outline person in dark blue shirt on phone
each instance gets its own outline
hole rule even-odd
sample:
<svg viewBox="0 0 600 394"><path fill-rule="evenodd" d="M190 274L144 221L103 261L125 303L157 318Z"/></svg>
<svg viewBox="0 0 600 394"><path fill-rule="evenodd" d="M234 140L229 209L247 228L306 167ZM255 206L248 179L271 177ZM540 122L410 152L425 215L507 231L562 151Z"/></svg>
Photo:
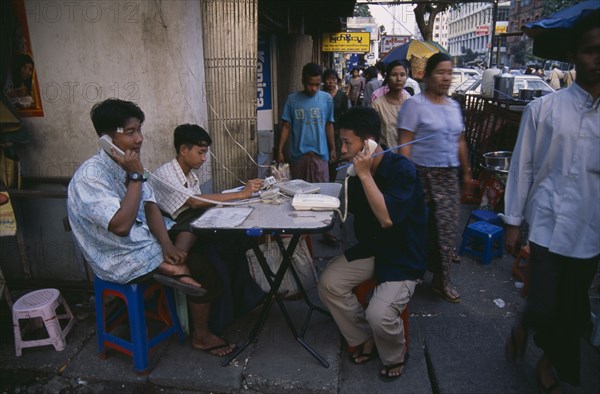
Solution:
<svg viewBox="0 0 600 394"><path fill-rule="evenodd" d="M318 288L320 297L331 313L342 334L350 346L359 348L350 358L356 364L366 363L378 355L383 364L379 375L382 380L389 381L399 378L403 371L407 358L401 314L426 270L426 214L423 190L414 164L402 155L391 152L380 154L385 146L376 145L370 150L368 140L379 141L381 130L381 120L373 108L353 107L339 121L343 159L352 160L355 175L348 180L348 210L354 214L354 230L358 243L330 262L319 280ZM377 281L377 286L367 309L363 310L352 290L355 286L373 278Z"/></svg>

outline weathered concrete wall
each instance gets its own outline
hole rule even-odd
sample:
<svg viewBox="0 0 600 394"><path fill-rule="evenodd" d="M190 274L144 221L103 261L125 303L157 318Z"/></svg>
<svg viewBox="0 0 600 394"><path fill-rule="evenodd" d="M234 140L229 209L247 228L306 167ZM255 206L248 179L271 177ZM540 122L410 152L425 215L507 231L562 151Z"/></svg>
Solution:
<svg viewBox="0 0 600 394"><path fill-rule="evenodd" d="M188 122L207 126L206 104L204 98L204 69L200 1L171 0L167 1L45 1L25 0L30 35L45 117L24 119L32 140L20 150L22 174L26 176L47 177L57 176L70 177L79 165L97 151L97 138L88 113L95 103L110 97L116 97L137 102L146 114L142 159L147 169L152 170L173 157L172 132L176 125ZM71 233L64 230L62 222L66 215L65 201L60 199L28 199L15 200L22 212L20 223L25 239L25 247L34 279L85 280L85 271ZM2 268L8 276L19 277L23 275L14 237L0 238ZM41 189L64 190L60 185L45 185ZM209 178L207 166L201 177L204 182Z"/></svg>
<svg viewBox="0 0 600 394"><path fill-rule="evenodd" d="M97 150L97 139L88 114L94 103L110 97L116 97L137 102L146 114L144 128L145 140L142 155L146 167L152 170L172 156L172 131L177 124L189 121L203 125L207 124L206 107L203 97L204 71L200 10L199 1L132 1L122 2L86 1L52 2L30 0L25 2L30 34L45 114L43 118L24 119L31 131L31 143L21 150L23 174L39 176L70 176L77 164L82 162Z"/></svg>

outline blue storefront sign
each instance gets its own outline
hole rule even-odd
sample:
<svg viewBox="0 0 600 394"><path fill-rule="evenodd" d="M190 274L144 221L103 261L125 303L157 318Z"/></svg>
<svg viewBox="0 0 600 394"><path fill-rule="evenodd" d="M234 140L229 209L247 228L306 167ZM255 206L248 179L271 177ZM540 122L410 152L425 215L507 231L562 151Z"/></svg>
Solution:
<svg viewBox="0 0 600 394"><path fill-rule="evenodd" d="M258 35L258 54L257 77L257 110L268 110L272 109L271 84L271 70L270 47L270 41L268 36Z"/></svg>
<svg viewBox="0 0 600 394"><path fill-rule="evenodd" d="M349 71L356 67L359 67L360 65L361 55L359 54L351 54L347 60L346 63L346 67Z"/></svg>

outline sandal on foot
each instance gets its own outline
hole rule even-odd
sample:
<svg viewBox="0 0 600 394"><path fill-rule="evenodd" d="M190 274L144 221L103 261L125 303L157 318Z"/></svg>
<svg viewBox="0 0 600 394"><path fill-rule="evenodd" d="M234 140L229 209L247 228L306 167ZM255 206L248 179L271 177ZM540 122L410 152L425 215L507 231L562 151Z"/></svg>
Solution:
<svg viewBox="0 0 600 394"><path fill-rule="evenodd" d="M449 286L444 287L443 289L435 286L432 286L432 291L439 295L445 300L452 303L459 303L461 300L460 296L456 290Z"/></svg>
<svg viewBox="0 0 600 394"><path fill-rule="evenodd" d="M222 357L226 356L230 354L235 350L236 346L231 344L227 342L225 342L225 343L208 348L205 349L197 348L214 356L221 357ZM220 354L216 351L227 348L230 350L226 353L224 354Z"/></svg>
<svg viewBox="0 0 600 394"><path fill-rule="evenodd" d="M407 361L408 361L409 355L410 354L406 353L403 361L395 364L384 366L382 371L380 371L379 376L380 380L384 381L385 382L390 382L395 380L401 377L404 371L404 368L402 368L400 374L396 375L390 375L390 370L401 367L405 367L404 366Z"/></svg>
<svg viewBox="0 0 600 394"><path fill-rule="evenodd" d="M523 328L521 325L514 325L511 330L510 336L506 342L505 347L505 355L508 360L512 362L518 362L522 361L525 351L527 340L527 334L525 334L525 338L521 342L519 341L517 331Z"/></svg>
<svg viewBox="0 0 600 394"><path fill-rule="evenodd" d="M188 283L182 282L179 279L187 277L192 278L192 276L188 274L168 275L167 274L155 273L153 275L153 279L158 282L162 284L173 288L181 291L187 295L194 296L203 296L207 294L207 290L201 287L193 285Z"/></svg>
<svg viewBox="0 0 600 394"><path fill-rule="evenodd" d="M371 352L368 353L364 352L364 347L367 341L360 345L358 350L352 354L351 353L350 360L356 365L361 365L367 363L373 359L378 356L378 352L374 342ZM357 361L357 359L362 359L361 361Z"/></svg>

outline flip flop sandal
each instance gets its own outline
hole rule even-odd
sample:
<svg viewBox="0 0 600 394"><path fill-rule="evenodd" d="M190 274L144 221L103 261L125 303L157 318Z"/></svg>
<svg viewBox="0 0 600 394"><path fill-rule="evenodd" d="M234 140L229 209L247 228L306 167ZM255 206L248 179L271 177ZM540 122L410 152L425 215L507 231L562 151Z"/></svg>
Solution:
<svg viewBox="0 0 600 394"><path fill-rule="evenodd" d="M365 364L372 360L378 356L378 352L377 349L374 343L371 352L367 353L364 352L364 343L360 345L360 347L357 354L355 351L350 357L350 361L356 365L360 365ZM364 358L363 360L359 361L356 360L360 358Z"/></svg>
<svg viewBox="0 0 600 394"><path fill-rule="evenodd" d="M214 346L206 349L203 349L197 348L214 356L221 357L223 357L229 355L235 350L236 346L231 347L232 343L231 345L228 341L223 344ZM221 355L217 353L213 353L216 351L221 349L225 349L226 348L230 349L230 351L226 353Z"/></svg>
<svg viewBox="0 0 600 394"><path fill-rule="evenodd" d="M381 373L381 370L378 375L380 379L381 380L385 382L390 382L395 380L401 377L404 371L404 368L400 374L391 376L389 374L390 370L395 368L402 367L405 365L409 358L409 354L407 353L406 353L403 361L398 363L386 366L384 366L384 373Z"/></svg>
<svg viewBox="0 0 600 394"><path fill-rule="evenodd" d="M179 279L187 277L192 278L192 276L188 274L169 275L157 273L153 274L153 279L158 282L162 284L173 288L181 291L187 295L194 296L203 296L207 294L207 290L201 287L186 283L180 281Z"/></svg>
<svg viewBox="0 0 600 394"><path fill-rule="evenodd" d="M439 295L445 300L452 303L457 303L461 302L461 300L460 295L453 297L450 292L450 288L449 286L445 287L447 288L441 289L437 287L433 286L432 287L433 292Z"/></svg>

